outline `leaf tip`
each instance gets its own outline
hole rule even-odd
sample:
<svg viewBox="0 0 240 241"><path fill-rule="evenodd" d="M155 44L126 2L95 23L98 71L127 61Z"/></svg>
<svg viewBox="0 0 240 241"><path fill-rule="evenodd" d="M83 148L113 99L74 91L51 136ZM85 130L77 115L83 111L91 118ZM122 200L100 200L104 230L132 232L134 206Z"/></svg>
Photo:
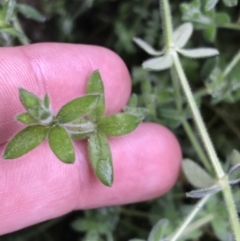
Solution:
<svg viewBox="0 0 240 241"><path fill-rule="evenodd" d="M5 159L3 160L10 159L8 155L4 153L3 157L1 158Z"/></svg>

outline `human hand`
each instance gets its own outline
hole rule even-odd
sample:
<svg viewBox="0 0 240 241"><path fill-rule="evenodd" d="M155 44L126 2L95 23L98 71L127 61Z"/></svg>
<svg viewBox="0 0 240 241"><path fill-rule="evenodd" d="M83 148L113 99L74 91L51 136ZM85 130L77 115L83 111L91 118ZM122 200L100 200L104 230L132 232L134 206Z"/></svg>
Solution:
<svg viewBox="0 0 240 241"><path fill-rule="evenodd" d="M178 142L171 132L164 127L154 123L143 123L133 132L127 135L110 139L114 170L114 182L111 188L104 186L95 176L89 164L85 142L74 141L76 153L76 160L74 164L67 165L59 161L44 142L29 153L16 160L3 160L0 156L0 235L20 229L33 224L63 215L73 210L99 207L103 206L124 204L146 200L162 195L170 189L176 180L180 168L181 152ZM18 88L22 87L41 97L47 92L50 96L53 110L55 114L67 102L84 94L88 78L92 71L99 69L105 86L106 106L106 114L112 114L120 111L126 104L129 98L131 90L131 83L129 74L126 67L120 58L109 50L100 47L83 45L63 44L37 44L28 46L0 49L0 79L1 83L0 96L0 152L2 157L7 141L24 126L14 120L14 116L24 111L23 107L18 99Z"/></svg>

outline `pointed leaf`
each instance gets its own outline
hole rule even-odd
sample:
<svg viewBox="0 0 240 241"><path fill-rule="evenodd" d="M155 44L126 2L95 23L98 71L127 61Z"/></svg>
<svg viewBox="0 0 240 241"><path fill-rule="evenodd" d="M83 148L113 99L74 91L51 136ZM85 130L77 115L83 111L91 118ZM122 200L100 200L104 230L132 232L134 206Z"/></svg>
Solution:
<svg viewBox="0 0 240 241"><path fill-rule="evenodd" d="M219 54L218 50L217 49L209 48L199 48L197 49L177 49L178 52L187 57L192 58L202 58L215 56Z"/></svg>
<svg viewBox="0 0 240 241"><path fill-rule="evenodd" d="M38 122L32 117L32 116L27 113L23 113L21 114L16 116L16 119L20 122L26 124L33 124Z"/></svg>
<svg viewBox="0 0 240 241"><path fill-rule="evenodd" d="M96 107L99 101L100 97L98 94L90 94L92 95L87 95L73 100L64 105L60 110L57 115L57 120L58 118L59 123L65 123L70 122L88 113L94 108Z"/></svg>
<svg viewBox="0 0 240 241"><path fill-rule="evenodd" d="M20 96L20 100L23 105L27 111L33 118L38 119L39 115L39 112L41 108L41 100L35 95L22 88L20 88L19 91Z"/></svg>
<svg viewBox="0 0 240 241"><path fill-rule="evenodd" d="M141 118L137 117L137 116L126 113L121 113L113 115L112 115L105 117L104 117L100 120L98 124L98 128L100 131L108 136L118 136L126 134L131 132L137 128L141 121Z"/></svg>
<svg viewBox="0 0 240 241"><path fill-rule="evenodd" d="M155 224L150 233L148 237L147 241L160 241L164 234L165 230L169 223L167 219L163 219L161 220L156 224Z"/></svg>
<svg viewBox="0 0 240 241"><path fill-rule="evenodd" d="M50 99L48 94L46 94L44 98L44 106L48 109L50 106Z"/></svg>
<svg viewBox="0 0 240 241"><path fill-rule="evenodd" d="M205 9L207 11L208 11L214 8L216 4L217 4L219 0L209 0L206 2Z"/></svg>
<svg viewBox="0 0 240 241"><path fill-rule="evenodd" d="M239 0L223 0L224 4L229 7L232 7L237 5L238 1Z"/></svg>
<svg viewBox="0 0 240 241"><path fill-rule="evenodd" d="M2 14L4 14L1 16L4 16L7 23L11 23L10 22L12 19L15 13L16 0L8 0L10 1L6 1L6 3L2 10Z"/></svg>
<svg viewBox="0 0 240 241"><path fill-rule="evenodd" d="M202 198L208 195L212 195L222 190L222 189L223 188L218 185L214 185L214 186L207 188L200 189L194 190L190 192L186 193L186 196L192 198Z"/></svg>
<svg viewBox="0 0 240 241"><path fill-rule="evenodd" d="M150 112L149 111L147 108L141 107L131 107L128 106L124 107L124 113L127 113L135 116L141 120L142 121L145 117L146 114Z"/></svg>
<svg viewBox="0 0 240 241"><path fill-rule="evenodd" d="M22 34L13 28L11 27L6 26L8 27L2 27L0 30L1 31L13 36L18 36L18 37L22 36Z"/></svg>
<svg viewBox="0 0 240 241"><path fill-rule="evenodd" d="M86 93L89 94L98 94L100 95L100 99L98 104L96 108L90 113L89 118L92 119L97 119L101 118L104 114L105 110L105 102L104 91L104 87L102 79L100 74L98 70L95 70L91 75L88 81Z"/></svg>
<svg viewBox="0 0 240 241"><path fill-rule="evenodd" d="M47 18L34 8L26 4L19 4L21 3L17 4L17 8L19 12L25 16L27 18L29 18L39 22L43 22L46 21Z"/></svg>
<svg viewBox="0 0 240 241"><path fill-rule="evenodd" d="M137 37L133 38L133 40L137 45L148 53L148 54L157 56L159 55L161 55L165 52L161 51L158 51L151 47L148 43L143 40L139 38L135 38Z"/></svg>
<svg viewBox="0 0 240 241"><path fill-rule="evenodd" d="M201 188L209 187L215 184L215 180L201 167L195 162L189 159L185 159L182 164L182 169L187 179L194 187Z"/></svg>
<svg viewBox="0 0 240 241"><path fill-rule="evenodd" d="M91 164L94 171L97 176L102 183L107 186L112 186L113 180L113 176L112 157L110 147L106 136L100 132L96 132L92 134L88 140L88 151L90 159Z"/></svg>
<svg viewBox="0 0 240 241"><path fill-rule="evenodd" d="M172 65L172 59L170 55L163 55L165 56L153 58L149 59L144 62L143 61L142 67L145 69L153 70L158 71L164 70L170 68Z"/></svg>
<svg viewBox="0 0 240 241"><path fill-rule="evenodd" d="M193 27L192 23L184 23L175 30L173 34L173 40L174 44L177 48L181 48L184 47L191 36L193 31Z"/></svg>
<svg viewBox="0 0 240 241"><path fill-rule="evenodd" d="M135 108L133 107L137 107L138 101L138 96L137 95L133 93L130 98L128 103L127 106Z"/></svg>
<svg viewBox="0 0 240 241"><path fill-rule="evenodd" d="M240 182L240 163L238 163L238 164L234 166L229 170L228 175L228 179L230 184L236 184Z"/></svg>
<svg viewBox="0 0 240 241"><path fill-rule="evenodd" d="M240 164L240 155L239 151L238 151L234 149L231 154L230 160L231 158L231 164L234 166L238 164Z"/></svg>
<svg viewBox="0 0 240 241"><path fill-rule="evenodd" d="M73 145L70 138L68 134L64 128L60 126L54 126L49 132L48 136L49 144L51 148L54 153L62 162L67 163L73 163L75 160L75 153Z"/></svg>
<svg viewBox="0 0 240 241"><path fill-rule="evenodd" d="M41 143L46 137L48 130L48 128L44 126L38 125L32 125L34 126L29 126L22 130L13 137L8 144L5 150L3 158L6 159L13 159L21 156L25 154L33 149Z"/></svg>

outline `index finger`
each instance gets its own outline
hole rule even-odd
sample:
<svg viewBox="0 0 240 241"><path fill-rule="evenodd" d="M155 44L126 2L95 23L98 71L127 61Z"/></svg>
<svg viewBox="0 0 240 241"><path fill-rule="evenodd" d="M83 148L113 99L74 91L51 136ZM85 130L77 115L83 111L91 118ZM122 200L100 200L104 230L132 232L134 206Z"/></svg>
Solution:
<svg viewBox="0 0 240 241"><path fill-rule="evenodd" d="M85 93L87 80L92 71L99 69L104 82L106 102L106 110L107 114L119 111L126 104L130 94L131 88L130 76L123 61L113 52L102 47L83 45L45 43L12 48L2 48L0 51L0 59L1 63L0 70L0 80L1 84L0 93L1 98L0 105L0 144L9 140L22 126L14 120L14 116L25 111L19 100L18 88L22 87L42 98L46 92L50 95L53 110L55 113L67 102Z"/></svg>

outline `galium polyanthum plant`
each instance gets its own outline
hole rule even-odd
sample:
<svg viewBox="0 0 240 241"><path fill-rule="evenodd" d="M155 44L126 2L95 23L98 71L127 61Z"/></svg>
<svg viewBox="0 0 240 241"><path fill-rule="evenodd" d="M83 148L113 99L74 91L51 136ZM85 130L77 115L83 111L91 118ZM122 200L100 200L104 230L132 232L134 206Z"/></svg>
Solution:
<svg viewBox="0 0 240 241"><path fill-rule="evenodd" d="M95 173L99 179L104 185L109 186L113 185L113 169L111 149L108 140L107 136L120 136L132 132L139 125L143 118L143 116L132 108L126 108L125 112L107 116L104 115L105 111L105 105L104 86L99 71L95 70L91 75L88 81L86 91L86 95L75 99L67 103L58 111L57 115L54 115L51 106L49 96L46 94L42 100L35 95L21 88L19 90L20 100L26 111L26 112L16 116L16 120L28 126L12 137L5 150L3 158L8 159L17 158L27 153L39 145L43 141L47 138L50 148L59 160L65 163L74 163L75 159L75 155L74 146L71 140L78 140L87 139L88 145L88 153L91 165Z"/></svg>
<svg viewBox="0 0 240 241"><path fill-rule="evenodd" d="M173 31L170 7L168 0L160 0L160 7L165 40L165 45L162 51L156 50L143 40L139 38L133 38L134 42L148 53L155 57L143 62L142 67L149 70L160 71L167 69L171 69L171 75L176 96L176 105L178 110L182 111L182 101L179 86L181 86L192 113L206 152L215 172L216 177L212 177L208 172L193 161L188 159L184 159L182 167L184 173L189 182L197 189L187 193L187 197L196 198L202 198L196 205L180 226L172 233L164 233L165 228L168 224L166 220L160 220L153 228L148 238L148 241L171 241L182 240L187 228L190 224L195 216L203 207L212 195L222 191L228 212L231 226L234 236L234 240L240 241L240 227L237 210L236 209L232 192L231 185L235 184L240 182L240 156L238 155L229 171L225 172L216 153L201 115L190 87L178 54L191 58L201 58L214 56L219 54L218 49L210 48L184 49L184 47L191 36L193 29L193 24L186 22ZM209 0L206 6L206 10L212 8L218 1L213 1ZM236 1L226 1L223 2L228 6L236 5ZM139 239L134 239L130 241L143 241ZM184 130L189 133L185 125Z"/></svg>

